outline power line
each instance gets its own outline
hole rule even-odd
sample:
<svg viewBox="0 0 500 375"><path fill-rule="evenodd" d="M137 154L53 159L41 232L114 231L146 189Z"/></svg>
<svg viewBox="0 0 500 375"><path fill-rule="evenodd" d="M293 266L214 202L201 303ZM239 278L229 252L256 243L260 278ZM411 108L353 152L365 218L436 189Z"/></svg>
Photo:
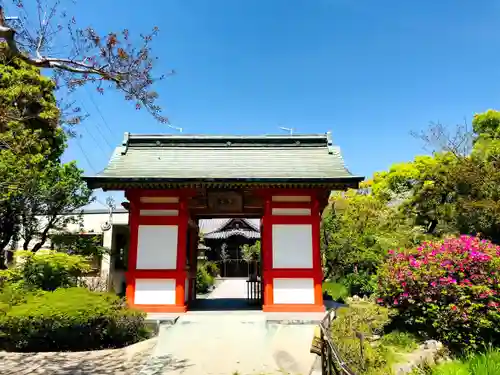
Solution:
<svg viewBox="0 0 500 375"><path fill-rule="evenodd" d="M84 126L84 128L88 134L92 139L97 146L106 157L107 155L107 154L104 150L101 145L97 140L97 139L94 135L88 128Z"/></svg>
<svg viewBox="0 0 500 375"><path fill-rule="evenodd" d="M95 126L101 137L109 148L113 151L113 147L107 139L102 132L100 128L96 123Z"/></svg>
<svg viewBox="0 0 500 375"><path fill-rule="evenodd" d="M113 138L113 134L110 127L104 117L99 107L93 98L91 94L86 86L84 86L86 92L91 102L95 108L100 117L109 133Z"/></svg>
<svg viewBox="0 0 500 375"><path fill-rule="evenodd" d="M93 164L88 157L83 148L80 142L80 138L76 138L76 142L84 157L93 174L95 174L97 169L95 168L94 168Z"/></svg>
<svg viewBox="0 0 500 375"><path fill-rule="evenodd" d="M103 133L100 128L97 124L91 121L92 124L96 127L98 132L100 135L101 139L103 139L106 144L110 149L111 153L114 149L114 148ZM88 113L87 109L83 103L81 103L81 105L84 111ZM96 139L91 135L96 143L98 143ZM102 150L105 155L107 156L107 153ZM86 128L88 131L88 126Z"/></svg>

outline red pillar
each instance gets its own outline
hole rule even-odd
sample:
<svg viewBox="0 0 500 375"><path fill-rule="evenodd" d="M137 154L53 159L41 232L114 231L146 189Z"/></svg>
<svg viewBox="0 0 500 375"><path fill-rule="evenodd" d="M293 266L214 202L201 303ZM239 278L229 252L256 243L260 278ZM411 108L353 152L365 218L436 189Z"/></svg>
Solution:
<svg viewBox="0 0 500 375"><path fill-rule="evenodd" d="M320 250L320 218L319 205L316 192L299 190L290 191L270 190L265 194L265 207L262 222L262 252L264 293L263 310L267 312L321 312L325 310L322 295L322 274Z"/></svg>
<svg viewBox="0 0 500 375"><path fill-rule="evenodd" d="M130 234L130 242L128 258L128 269L126 275L126 297L129 305L147 312L186 312L186 292L185 288L187 277L186 265L188 222L188 213L185 196L175 191L141 191L127 191L127 197L130 202L129 218Z"/></svg>

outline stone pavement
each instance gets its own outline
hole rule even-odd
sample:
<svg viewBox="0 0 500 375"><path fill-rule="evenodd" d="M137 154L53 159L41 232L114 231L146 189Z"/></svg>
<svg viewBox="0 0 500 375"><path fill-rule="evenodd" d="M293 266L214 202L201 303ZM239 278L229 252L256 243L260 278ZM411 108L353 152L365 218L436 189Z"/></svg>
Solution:
<svg viewBox="0 0 500 375"><path fill-rule="evenodd" d="M263 312L230 312L188 313L181 316L175 325L161 325L157 343L149 366L145 366L139 375L231 375L235 373L242 375L274 374L309 375L316 356L309 353L310 346L315 326L311 324L282 324L269 321Z"/></svg>
<svg viewBox="0 0 500 375"><path fill-rule="evenodd" d="M125 348L84 352L58 352L36 353L20 353L0 352L0 375L26 375L30 374L43 375L137 375L150 359L153 349L156 344L156 338L138 343Z"/></svg>
<svg viewBox="0 0 500 375"><path fill-rule="evenodd" d="M246 300L247 294L247 285L246 278L230 278L226 279L218 279L214 290L202 299L197 299L190 307L190 311L223 311L246 310L259 310L260 306L249 306Z"/></svg>
<svg viewBox="0 0 500 375"><path fill-rule="evenodd" d="M221 280L210 294L200 301L187 313L175 318L175 324L162 324L159 331L158 342L150 362L150 366L146 365L139 375L230 375L237 373L241 375L278 374L309 375L315 358L309 351L315 325L323 314L267 314L262 312L259 307L248 307L246 300L246 279L231 278ZM164 320L172 323L174 318Z"/></svg>
<svg viewBox="0 0 500 375"><path fill-rule="evenodd" d="M200 311L191 311L180 316L150 316L152 320L164 320L167 324L160 325L159 337L121 349L86 352L46 353L12 353L0 352L0 375L25 375L29 374L44 375L232 375L236 372L240 375L309 375L316 356L308 353L315 325L322 314L265 314L261 310L249 311L245 301L246 293L246 279L223 279L218 285L216 289L200 302Z"/></svg>
<svg viewBox="0 0 500 375"><path fill-rule="evenodd" d="M244 300L247 295L247 278L229 278L227 279L221 279L217 286L207 297L207 299L240 299Z"/></svg>

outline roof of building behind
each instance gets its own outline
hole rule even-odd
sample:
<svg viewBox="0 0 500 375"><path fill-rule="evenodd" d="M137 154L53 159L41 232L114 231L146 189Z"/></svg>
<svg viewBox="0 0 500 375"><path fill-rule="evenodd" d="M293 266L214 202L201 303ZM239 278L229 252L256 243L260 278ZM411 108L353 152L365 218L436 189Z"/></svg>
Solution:
<svg viewBox="0 0 500 375"><path fill-rule="evenodd" d="M198 224L199 226L200 233L205 234L214 232L219 231L225 226L233 219L229 218L221 218L219 219L200 219ZM260 231L260 219L248 218L241 218L246 222L254 229L258 232Z"/></svg>
<svg viewBox="0 0 500 375"><path fill-rule="evenodd" d="M90 186L95 188L104 186L108 182L118 181L137 182L143 181L172 182L222 181L226 180L237 181L289 182L314 181L340 182L361 181L361 177L353 176L345 167L339 147L333 145L329 134L311 135L221 136L197 135L136 135L126 133L123 144L116 149L107 167L98 175L86 178Z"/></svg>
<svg viewBox="0 0 500 375"><path fill-rule="evenodd" d="M198 224L200 231L200 235L205 239L226 239L232 236L242 236L253 239L260 239L260 219L246 218L240 218L238 219L201 219ZM233 228L230 223L234 220L243 221L249 228Z"/></svg>

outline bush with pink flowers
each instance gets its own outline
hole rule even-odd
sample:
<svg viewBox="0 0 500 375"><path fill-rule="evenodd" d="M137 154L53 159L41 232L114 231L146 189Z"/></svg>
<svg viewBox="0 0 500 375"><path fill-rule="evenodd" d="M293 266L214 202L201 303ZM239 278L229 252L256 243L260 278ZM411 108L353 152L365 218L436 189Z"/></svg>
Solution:
<svg viewBox="0 0 500 375"><path fill-rule="evenodd" d="M379 271L378 302L399 310L398 322L428 337L441 340L452 348L460 350L478 349L487 343L500 344L500 247L478 237L463 236L436 242L428 242L415 249L390 252L388 259Z"/></svg>

